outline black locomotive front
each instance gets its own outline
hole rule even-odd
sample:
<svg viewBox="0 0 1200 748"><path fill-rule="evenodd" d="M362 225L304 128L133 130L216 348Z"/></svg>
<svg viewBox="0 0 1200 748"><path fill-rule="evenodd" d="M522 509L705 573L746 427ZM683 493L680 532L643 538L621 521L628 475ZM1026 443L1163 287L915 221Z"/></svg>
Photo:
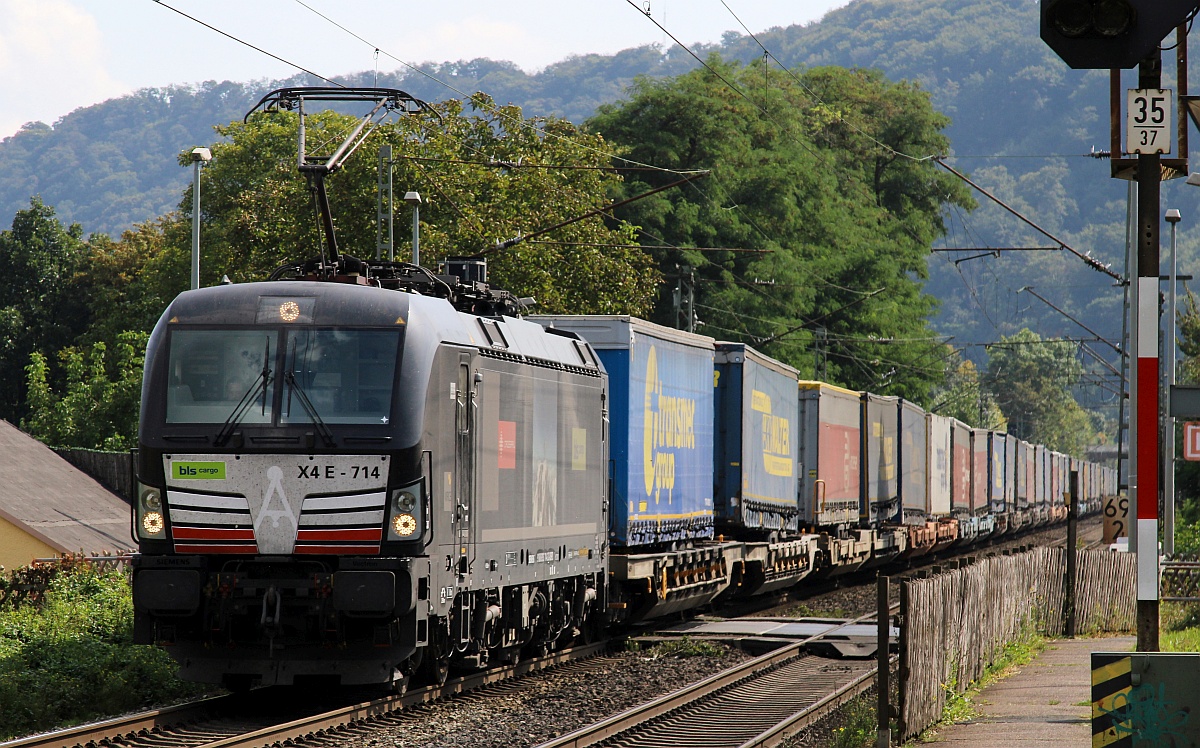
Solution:
<svg viewBox="0 0 1200 748"><path fill-rule="evenodd" d="M329 283L279 282L223 286L184 293L169 307L153 332L146 356L134 529L141 551L134 570L135 635L137 642L167 644L189 679L233 684L290 683L303 676L330 676L345 684L389 681L399 676L428 635L420 598L428 596L428 567L414 568L431 537L420 446L424 385L416 371L414 386L404 386L406 364L427 369L426 355L405 351L421 343L407 341L408 294Z"/></svg>

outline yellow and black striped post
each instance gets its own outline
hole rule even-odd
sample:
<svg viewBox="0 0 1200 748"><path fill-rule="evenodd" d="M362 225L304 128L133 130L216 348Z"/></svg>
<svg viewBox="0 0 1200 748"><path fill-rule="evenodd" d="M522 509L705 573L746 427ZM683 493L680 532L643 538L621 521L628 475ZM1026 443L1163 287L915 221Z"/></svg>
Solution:
<svg viewBox="0 0 1200 748"><path fill-rule="evenodd" d="M1133 748L1133 725L1127 721L1119 721L1129 702L1129 696L1132 689L1131 658L1128 654L1092 653L1091 657L1092 689L1092 748Z"/></svg>

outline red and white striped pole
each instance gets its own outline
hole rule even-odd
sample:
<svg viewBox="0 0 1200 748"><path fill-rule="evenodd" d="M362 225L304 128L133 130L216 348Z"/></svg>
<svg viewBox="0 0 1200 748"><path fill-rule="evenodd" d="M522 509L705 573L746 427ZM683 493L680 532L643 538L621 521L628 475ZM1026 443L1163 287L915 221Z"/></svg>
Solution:
<svg viewBox="0 0 1200 748"><path fill-rule="evenodd" d="M1129 490L1136 517L1132 540L1137 556L1137 652L1159 651L1158 528L1159 478L1159 283L1160 190L1161 168L1159 153L1139 153L1137 170L1138 194L1138 255L1136 280L1131 279L1134 295L1133 358L1131 389L1130 475ZM1139 89L1158 89L1161 84L1161 56L1157 50L1139 66Z"/></svg>

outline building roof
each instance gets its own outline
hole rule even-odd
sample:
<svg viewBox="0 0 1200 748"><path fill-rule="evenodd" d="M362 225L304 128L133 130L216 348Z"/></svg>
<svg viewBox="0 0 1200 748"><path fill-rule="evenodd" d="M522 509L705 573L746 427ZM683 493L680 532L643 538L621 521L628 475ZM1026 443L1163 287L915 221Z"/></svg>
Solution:
<svg viewBox="0 0 1200 748"><path fill-rule="evenodd" d="M49 448L5 421L0 422L0 493L0 516L62 553L94 554L132 549L134 543L130 536L130 509L127 503L57 455Z"/></svg>

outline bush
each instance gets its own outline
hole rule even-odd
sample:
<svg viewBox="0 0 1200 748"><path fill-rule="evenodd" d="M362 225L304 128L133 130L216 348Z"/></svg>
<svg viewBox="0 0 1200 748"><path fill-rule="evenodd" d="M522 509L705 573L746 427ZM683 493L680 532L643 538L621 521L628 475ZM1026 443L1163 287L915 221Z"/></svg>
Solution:
<svg viewBox="0 0 1200 748"><path fill-rule="evenodd" d="M100 571L87 564L75 564L52 578L40 604L0 608L0 705L0 740L160 704L202 692L200 688L175 678L176 664L162 650L132 645L133 608L128 580L121 571Z"/></svg>

